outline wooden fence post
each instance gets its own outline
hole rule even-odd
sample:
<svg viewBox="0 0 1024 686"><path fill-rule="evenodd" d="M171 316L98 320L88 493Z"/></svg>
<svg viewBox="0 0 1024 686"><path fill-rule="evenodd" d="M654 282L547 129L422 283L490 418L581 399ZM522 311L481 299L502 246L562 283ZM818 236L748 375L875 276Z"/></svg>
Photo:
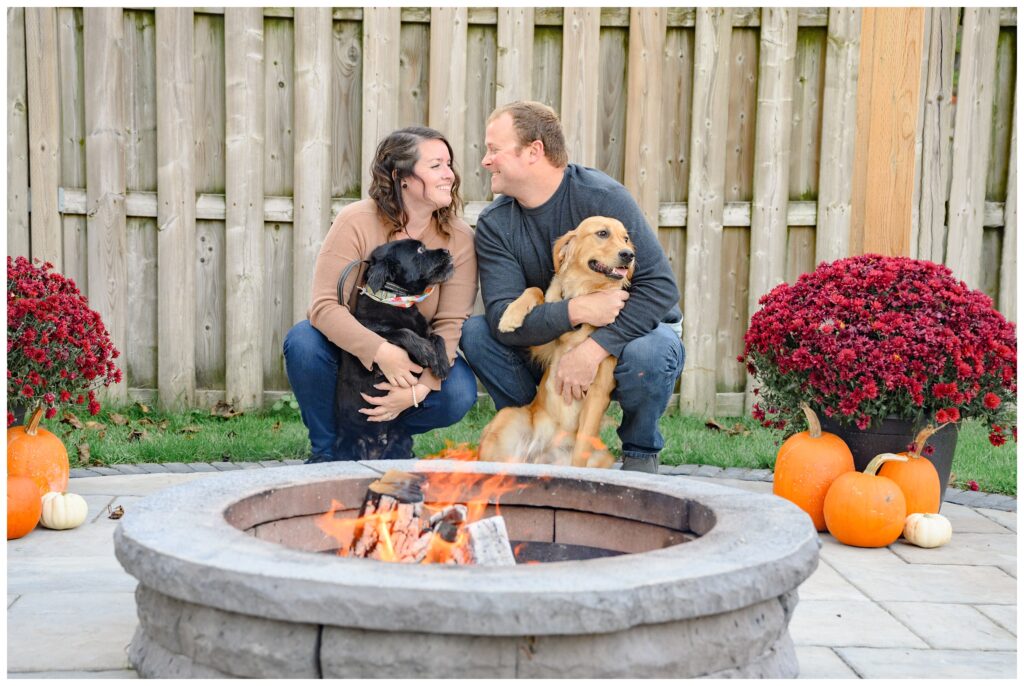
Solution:
<svg viewBox="0 0 1024 686"><path fill-rule="evenodd" d="M1004 208L1004 226L1003 243L1000 273L999 300L998 308L1010 321L1016 321L1016 271L1017 265L1016 232L1017 210L1016 206L1017 180L1016 155L1017 135L1017 101L1016 96L1019 92L1019 88L1015 87L1013 116L1011 124L1010 151L1007 180L1007 195Z"/></svg>
<svg viewBox="0 0 1024 686"><path fill-rule="evenodd" d="M100 314L115 346L121 353L127 349L127 304L126 151L127 120L123 73L124 69L123 11L118 8L84 8L83 17L84 63L91 66L84 73L85 142L87 187L87 246L89 306ZM127 369L123 369L123 381L104 390L104 398L116 404L125 404L129 382Z"/></svg>
<svg viewBox="0 0 1024 686"><path fill-rule="evenodd" d="M855 8L830 8L829 14L823 103L815 259L817 263L835 260L849 255L852 205L852 182L855 145L856 109L860 47L861 19L862 10Z"/></svg>
<svg viewBox="0 0 1024 686"><path fill-rule="evenodd" d="M227 401L244 410L260 408L263 403L263 376L264 268L265 262L264 229L264 165L265 143L264 24L262 10L258 8L225 8L225 127L225 200L226 314L225 388Z"/></svg>
<svg viewBox="0 0 1024 686"><path fill-rule="evenodd" d="M514 101L532 99L533 36L534 32L534 7L499 7L497 19L497 35L498 55L496 69L496 81L495 106L499 107Z"/></svg>
<svg viewBox="0 0 1024 686"><path fill-rule="evenodd" d="M315 262L324 238L331 225L330 171L331 167L331 108L332 10L328 7L301 7L295 9L295 108L293 262L293 322L304 320L310 301Z"/></svg>
<svg viewBox="0 0 1024 686"><path fill-rule="evenodd" d="M630 15L625 149L634 152L625 156L624 185L638 202L650 227L657 234L659 222L660 173L662 156L661 133L662 66L667 20L666 10L631 8Z"/></svg>
<svg viewBox="0 0 1024 686"><path fill-rule="evenodd" d="M12 256L30 256L29 206L29 170L26 66L25 53L25 8L12 7L7 9L7 233L7 255Z"/></svg>
<svg viewBox="0 0 1024 686"><path fill-rule="evenodd" d="M961 57L957 97L948 219L948 240L946 252L946 263L958 278L962 279L972 288L980 287L982 262L981 257L986 181L992 120L993 85L995 75L997 40L999 29L999 8L967 8L964 12Z"/></svg>
<svg viewBox="0 0 1024 686"><path fill-rule="evenodd" d="M367 198L371 178L369 169L381 138L397 128L399 109L397 87L399 82L400 28L400 8L396 7L366 8L363 12L363 115L361 175L362 181L362 197Z"/></svg>
<svg viewBox="0 0 1024 686"><path fill-rule="evenodd" d="M463 141L466 125L466 63L468 19L467 8L435 8L431 8L428 116L429 126L440 131L450 140L454 140L454 164L461 176L467 168L466 155L469 141Z"/></svg>
<svg viewBox="0 0 1024 686"><path fill-rule="evenodd" d="M564 8L561 111L560 117L566 137L569 160L580 165L594 167L597 161L598 111L598 95L600 52L600 8Z"/></svg>
<svg viewBox="0 0 1024 686"><path fill-rule="evenodd" d="M680 387L680 408L683 413L705 417L713 416L716 409L716 347L719 309L726 153L726 127L728 118L730 53L732 11L728 8L698 8L695 33L691 157L686 225L686 282L684 286L684 340L687 356Z"/></svg>
<svg viewBox="0 0 1024 686"><path fill-rule="evenodd" d="M158 7L156 11L156 42L157 152L158 306L158 384L160 405L177 411L193 406L195 401L195 347L196 311L195 270L196 204L194 162L194 139L193 10Z"/></svg>
<svg viewBox="0 0 1024 686"><path fill-rule="evenodd" d="M60 178L60 115L57 43L57 12L55 8L29 7L25 9L25 32L29 126L29 159L31 198L31 257L51 262L57 271L63 272L62 227L58 201Z"/></svg>

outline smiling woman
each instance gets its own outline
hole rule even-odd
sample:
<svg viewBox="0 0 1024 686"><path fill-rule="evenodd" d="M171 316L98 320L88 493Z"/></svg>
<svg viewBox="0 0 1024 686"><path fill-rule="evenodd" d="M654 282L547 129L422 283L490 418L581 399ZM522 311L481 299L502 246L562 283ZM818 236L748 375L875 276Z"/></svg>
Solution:
<svg viewBox="0 0 1024 686"><path fill-rule="evenodd" d="M472 231L457 215L461 207L459 175L453 166L451 146L440 132L424 127L410 127L390 133L379 143L371 168L370 198L348 205L338 215L325 239L316 262L308 319L293 326L284 343L286 369L312 443L311 462L358 459L352 445L340 443L335 412L335 383L324 383L324 378L335 380L340 388L353 383L343 378L342 360L347 356L376 376L355 421L365 424L390 423L390 430L409 436L459 422L476 400L476 382L467 365L456 354L463 323L471 312L476 297L477 277ZM360 266L382 245L405 239L417 239L426 251L448 251L454 268L452 277L422 293L395 293L403 298L380 297L383 283L366 290L366 271L358 268L349 282L350 267ZM450 371L443 381L427 366L427 361L410 354L399 340L365 326L352 315L359 298L375 298L386 305L415 307L428 324L428 334L441 340Z"/></svg>

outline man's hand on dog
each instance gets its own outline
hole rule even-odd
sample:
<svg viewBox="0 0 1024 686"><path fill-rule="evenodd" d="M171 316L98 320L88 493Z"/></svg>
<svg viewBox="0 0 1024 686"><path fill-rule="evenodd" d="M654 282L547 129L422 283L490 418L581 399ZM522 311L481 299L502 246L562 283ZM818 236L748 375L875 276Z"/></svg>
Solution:
<svg viewBox="0 0 1024 686"><path fill-rule="evenodd" d="M384 422L393 420L403 411L413 406L412 389L395 386L386 382L382 382L374 385L376 389L386 391L386 395L380 396L371 396L361 393L362 398L372 407L357 410L366 416L368 422ZM418 383L415 387L416 398L420 403L429 394L430 388Z"/></svg>
<svg viewBox="0 0 1024 686"><path fill-rule="evenodd" d="M602 346L589 338L582 343L569 351L561 358L555 371L556 391L562 395L564 401L567 405L574 400L582 400L594 379L599 365L609 354Z"/></svg>
<svg viewBox="0 0 1024 686"><path fill-rule="evenodd" d="M571 323L575 326L586 323L596 327L601 327L610 324L615 320L630 295L627 291L619 289L599 291L572 298L569 303L569 315Z"/></svg>
<svg viewBox="0 0 1024 686"><path fill-rule="evenodd" d="M409 388L417 382L419 373L423 371L422 367L411 360L404 349L389 342L383 342L378 349L374 361L378 366L387 379L389 384L403 388Z"/></svg>

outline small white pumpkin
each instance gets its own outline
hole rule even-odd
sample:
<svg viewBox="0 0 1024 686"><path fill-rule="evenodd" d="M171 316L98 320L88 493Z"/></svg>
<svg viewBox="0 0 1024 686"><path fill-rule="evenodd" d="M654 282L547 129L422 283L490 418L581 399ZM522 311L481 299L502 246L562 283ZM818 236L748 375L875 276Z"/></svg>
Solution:
<svg viewBox="0 0 1024 686"><path fill-rule="evenodd" d="M53 491L42 496L42 513L39 524L47 528L60 530L76 528L84 522L88 514L88 506L84 498L76 494Z"/></svg>
<svg viewBox="0 0 1024 686"><path fill-rule="evenodd" d="M933 548L942 546L950 541L953 533L951 525L948 519L940 514L932 513L913 513L906 517L903 535L906 541L923 548Z"/></svg>

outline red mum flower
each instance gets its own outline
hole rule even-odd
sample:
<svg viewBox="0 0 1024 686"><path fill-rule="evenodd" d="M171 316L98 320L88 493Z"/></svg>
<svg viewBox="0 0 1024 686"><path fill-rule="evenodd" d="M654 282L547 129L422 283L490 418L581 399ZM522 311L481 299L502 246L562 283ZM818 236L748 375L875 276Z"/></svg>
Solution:
<svg viewBox="0 0 1024 686"><path fill-rule="evenodd" d="M994 409L998 408L1001 403L1000 399L995 393L990 392L985 394L983 401L984 406L988 409Z"/></svg>

